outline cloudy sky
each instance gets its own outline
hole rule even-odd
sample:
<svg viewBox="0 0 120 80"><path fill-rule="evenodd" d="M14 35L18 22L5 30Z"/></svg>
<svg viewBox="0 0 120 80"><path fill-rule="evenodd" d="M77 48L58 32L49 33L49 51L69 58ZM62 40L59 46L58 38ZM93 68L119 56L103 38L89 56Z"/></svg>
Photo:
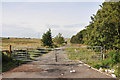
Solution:
<svg viewBox="0 0 120 80"><path fill-rule="evenodd" d="M74 35L84 28L89 24L90 18L91 15L95 14L100 7L98 6L103 2L3 2L2 5L2 37L26 37L37 38L41 38L43 33L45 33L50 27L52 31L52 36L55 37L58 33L62 33L65 38L69 38L73 35Z"/></svg>

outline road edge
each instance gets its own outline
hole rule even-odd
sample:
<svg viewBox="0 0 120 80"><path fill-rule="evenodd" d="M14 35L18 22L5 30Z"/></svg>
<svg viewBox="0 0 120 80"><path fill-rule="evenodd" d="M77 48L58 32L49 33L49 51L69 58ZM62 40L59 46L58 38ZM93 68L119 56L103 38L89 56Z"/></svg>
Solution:
<svg viewBox="0 0 120 80"><path fill-rule="evenodd" d="M108 74L97 69L92 67L85 63L81 61L78 62L81 63L88 67L89 67L94 70L101 73L106 75L112 78L115 78L109 74Z"/></svg>

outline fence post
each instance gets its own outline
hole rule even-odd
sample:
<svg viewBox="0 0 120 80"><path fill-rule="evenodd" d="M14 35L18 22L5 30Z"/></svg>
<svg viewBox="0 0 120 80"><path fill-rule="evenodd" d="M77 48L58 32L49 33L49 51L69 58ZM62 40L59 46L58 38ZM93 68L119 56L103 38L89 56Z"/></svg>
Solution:
<svg viewBox="0 0 120 80"><path fill-rule="evenodd" d="M103 53L103 60L105 60L105 48L104 46Z"/></svg>
<svg viewBox="0 0 120 80"><path fill-rule="evenodd" d="M9 55L11 58L11 51L12 53L11 49L11 45L9 45Z"/></svg>
<svg viewBox="0 0 120 80"><path fill-rule="evenodd" d="M28 47L26 50L26 60L28 60Z"/></svg>
<svg viewBox="0 0 120 80"><path fill-rule="evenodd" d="M55 60L57 63L57 50L55 48Z"/></svg>

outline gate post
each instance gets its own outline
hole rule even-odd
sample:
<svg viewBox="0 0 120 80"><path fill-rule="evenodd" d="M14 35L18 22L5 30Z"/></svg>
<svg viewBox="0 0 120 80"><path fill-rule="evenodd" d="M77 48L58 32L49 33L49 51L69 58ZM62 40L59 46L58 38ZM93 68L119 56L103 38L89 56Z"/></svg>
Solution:
<svg viewBox="0 0 120 80"><path fill-rule="evenodd" d="M56 54L57 50L55 48L55 60L57 63L57 52Z"/></svg>
<svg viewBox="0 0 120 80"><path fill-rule="evenodd" d="M57 53L55 53L55 59L57 63Z"/></svg>
<svg viewBox="0 0 120 80"><path fill-rule="evenodd" d="M26 49L26 61L28 58L28 49Z"/></svg>
<svg viewBox="0 0 120 80"><path fill-rule="evenodd" d="M103 60L105 60L105 46L103 49Z"/></svg>
<svg viewBox="0 0 120 80"><path fill-rule="evenodd" d="M11 58L11 51L12 53L11 46L11 45L9 45L9 55Z"/></svg>

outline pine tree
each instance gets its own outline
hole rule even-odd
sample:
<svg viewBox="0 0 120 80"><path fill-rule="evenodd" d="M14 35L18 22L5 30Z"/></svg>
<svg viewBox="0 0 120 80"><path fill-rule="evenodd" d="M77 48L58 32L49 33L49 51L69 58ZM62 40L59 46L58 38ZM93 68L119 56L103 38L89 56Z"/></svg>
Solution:
<svg viewBox="0 0 120 80"><path fill-rule="evenodd" d="M51 29L50 29L45 33L43 34L42 38L41 42L42 40L43 46L47 46L52 47L52 42L53 44L51 33Z"/></svg>

